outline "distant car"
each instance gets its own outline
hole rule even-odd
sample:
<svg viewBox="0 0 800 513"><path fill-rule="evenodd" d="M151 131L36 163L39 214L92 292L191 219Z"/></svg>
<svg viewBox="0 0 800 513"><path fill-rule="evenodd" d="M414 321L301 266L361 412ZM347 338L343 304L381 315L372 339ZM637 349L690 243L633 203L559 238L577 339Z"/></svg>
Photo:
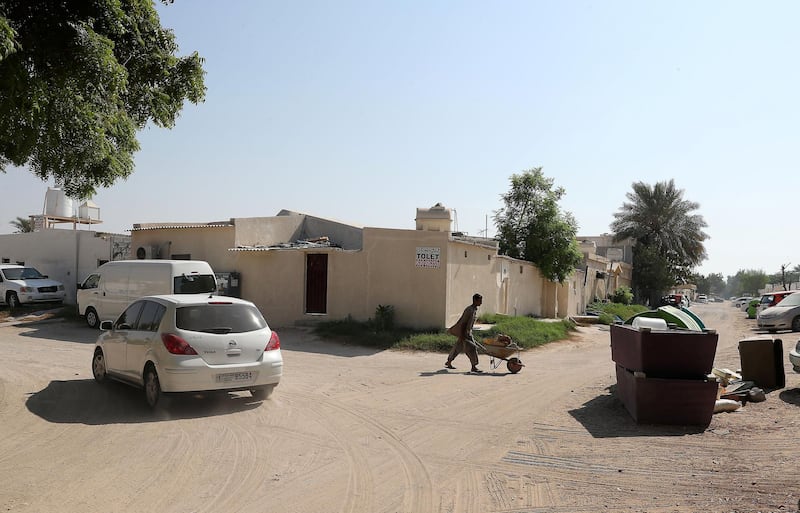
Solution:
<svg viewBox="0 0 800 513"><path fill-rule="evenodd" d="M159 295L144 297L131 303L115 321L102 321L99 327L104 331L97 339L93 356L92 369L95 380L102 383L111 378L143 389L147 404L154 409L163 393L248 390L256 400L267 399L281 380L283 364L278 333L271 330L258 308L251 302L231 297L191 295Z"/></svg>
<svg viewBox="0 0 800 513"><path fill-rule="evenodd" d="M740 297L734 298L732 301L732 306L733 306L737 308L741 308L746 307L745 305L749 304L749 302L754 298L751 296L742 296Z"/></svg>
<svg viewBox="0 0 800 513"><path fill-rule="evenodd" d="M60 303L64 301L66 294L63 284L40 273L37 269L27 266L7 264L0 264L0 304L7 304L11 310L23 304L44 303Z"/></svg>
<svg viewBox="0 0 800 513"><path fill-rule="evenodd" d="M667 305L674 306L678 308L685 307L689 307L689 300L685 295L681 294L672 294L661 297L661 301L662 305Z"/></svg>
<svg viewBox="0 0 800 513"><path fill-rule="evenodd" d="M702 304L708 303L708 299L706 295L704 294L699 294L696 299L696 302L699 303L704 303Z"/></svg>
<svg viewBox="0 0 800 513"><path fill-rule="evenodd" d="M779 303L774 306L766 308L759 313L757 319L757 324L758 328L764 329L771 333L782 330L800 331L800 294L792 294L787 296Z"/></svg>
<svg viewBox="0 0 800 513"><path fill-rule="evenodd" d="M760 299L757 309L758 314L765 309L774 306L782 301L786 297L791 294L797 291L795 290L788 291L779 291L768 293L763 294Z"/></svg>

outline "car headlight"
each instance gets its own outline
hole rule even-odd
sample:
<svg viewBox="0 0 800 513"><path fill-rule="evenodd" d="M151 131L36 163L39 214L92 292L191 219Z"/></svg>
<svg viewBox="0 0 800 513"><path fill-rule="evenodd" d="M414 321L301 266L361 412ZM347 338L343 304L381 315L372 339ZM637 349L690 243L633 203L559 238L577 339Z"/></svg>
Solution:
<svg viewBox="0 0 800 513"><path fill-rule="evenodd" d="M63 291L65 290L63 285L59 285L58 287L58 291Z"/></svg>
<svg viewBox="0 0 800 513"><path fill-rule="evenodd" d="M29 286L21 286L20 288L20 292L25 293L30 293L34 291L34 288Z"/></svg>

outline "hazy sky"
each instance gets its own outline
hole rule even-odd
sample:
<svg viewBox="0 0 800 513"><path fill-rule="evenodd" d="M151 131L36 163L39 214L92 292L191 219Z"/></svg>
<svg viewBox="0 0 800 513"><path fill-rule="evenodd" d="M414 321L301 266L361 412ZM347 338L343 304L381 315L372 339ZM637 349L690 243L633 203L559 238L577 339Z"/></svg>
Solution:
<svg viewBox="0 0 800 513"><path fill-rule="evenodd" d="M163 25L174 29L182 55L197 50L205 59L207 98L203 105L187 105L173 130L149 128L141 133L134 175L95 196L103 223L93 229L124 234L138 222L201 222L274 215L283 208L366 226L413 229L416 209L440 202L456 211L456 229L475 235L496 233L491 220L512 175L537 166L567 192L560 205L578 219L580 236L607 232L634 181L652 184L672 178L708 223L708 256L698 272L731 275L744 268L778 272L781 264L800 265L800 238L794 236L794 216L782 213L800 189L797 166L800 86L800 2L497 1L236 1L178 0L170 6L158 5ZM1 174L0 233L11 233L14 218L42 213L47 185L22 168Z"/></svg>

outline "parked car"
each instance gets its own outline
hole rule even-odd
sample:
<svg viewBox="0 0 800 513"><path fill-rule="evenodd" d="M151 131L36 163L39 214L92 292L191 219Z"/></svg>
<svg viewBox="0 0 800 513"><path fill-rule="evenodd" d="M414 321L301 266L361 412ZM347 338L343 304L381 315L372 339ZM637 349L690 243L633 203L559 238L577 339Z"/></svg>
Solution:
<svg viewBox="0 0 800 513"><path fill-rule="evenodd" d="M742 309L744 306L746 309L746 305L754 298L751 296L743 296L735 298L732 301L732 306Z"/></svg>
<svg viewBox="0 0 800 513"><path fill-rule="evenodd" d="M794 349L789 351L789 360L792 365L794 371L800 374L800 341L798 341Z"/></svg>
<svg viewBox="0 0 800 513"><path fill-rule="evenodd" d="M774 306L766 308L759 313L757 320L757 324L759 328L764 329L771 333L781 330L791 329L793 331L800 331L800 294L791 294L786 297L779 303Z"/></svg>
<svg viewBox="0 0 800 513"><path fill-rule="evenodd" d="M706 295L704 294L699 294L696 299L696 302L699 303L704 303L702 304L708 303L708 299Z"/></svg>
<svg viewBox="0 0 800 513"><path fill-rule="evenodd" d="M154 408L163 394L186 392L235 391L248 390L256 400L267 399L281 380L283 364L278 333L271 330L258 308L251 302L231 297L191 295L159 295L140 298L127 307L115 321L101 321L102 332L96 341L92 364L94 379L101 384L110 378L144 389L146 402Z"/></svg>
<svg viewBox="0 0 800 513"><path fill-rule="evenodd" d="M63 283L51 279L46 275L41 274L36 268L21 265L3 264L0 267L0 303L8 305L12 310L22 304L43 303L60 303L64 301L66 293Z"/></svg>
<svg viewBox="0 0 800 513"><path fill-rule="evenodd" d="M789 291L777 291L763 294L760 299L757 311L759 313L765 309L769 307L774 306L782 301L787 296L797 291L791 290Z"/></svg>
<svg viewBox="0 0 800 513"><path fill-rule="evenodd" d="M661 301L662 305L667 305L674 306L678 308L684 307L688 307L690 303L689 302L688 297L682 294L670 294L672 295L662 296Z"/></svg>

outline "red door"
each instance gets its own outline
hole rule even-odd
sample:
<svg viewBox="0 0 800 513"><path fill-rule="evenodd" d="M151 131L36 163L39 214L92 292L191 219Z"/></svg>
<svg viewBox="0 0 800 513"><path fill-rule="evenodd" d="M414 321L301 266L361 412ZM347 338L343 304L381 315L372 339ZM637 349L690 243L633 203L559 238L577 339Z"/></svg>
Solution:
<svg viewBox="0 0 800 513"><path fill-rule="evenodd" d="M306 284L306 313L327 313L327 280L328 258L328 254L307 254Z"/></svg>

